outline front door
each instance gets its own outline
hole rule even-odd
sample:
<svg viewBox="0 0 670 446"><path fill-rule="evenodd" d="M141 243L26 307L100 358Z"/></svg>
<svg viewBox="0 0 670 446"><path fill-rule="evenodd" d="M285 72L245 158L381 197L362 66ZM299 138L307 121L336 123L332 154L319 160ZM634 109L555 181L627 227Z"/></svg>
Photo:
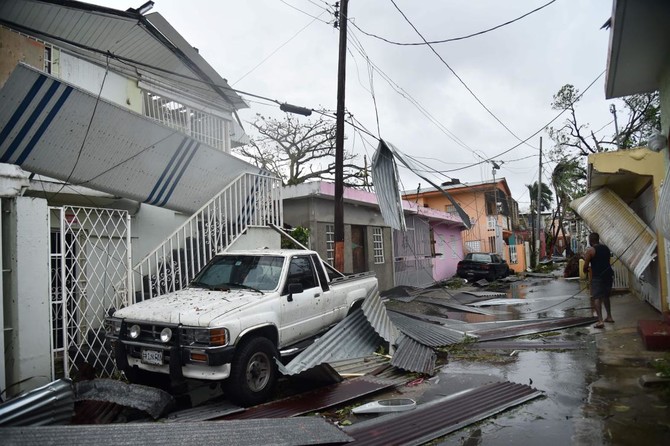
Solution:
<svg viewBox="0 0 670 446"><path fill-rule="evenodd" d="M352 265L353 273L358 273L367 271L365 236L365 226L351 226L352 254Z"/></svg>

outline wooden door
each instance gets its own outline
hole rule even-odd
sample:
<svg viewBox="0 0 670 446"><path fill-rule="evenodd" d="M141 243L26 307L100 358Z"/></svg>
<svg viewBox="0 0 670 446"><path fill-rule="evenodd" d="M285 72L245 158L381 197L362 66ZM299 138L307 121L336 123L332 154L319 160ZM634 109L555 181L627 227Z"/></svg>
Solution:
<svg viewBox="0 0 670 446"><path fill-rule="evenodd" d="M352 224L351 229L352 265L353 273L358 273L367 271L366 259L365 226L353 226Z"/></svg>

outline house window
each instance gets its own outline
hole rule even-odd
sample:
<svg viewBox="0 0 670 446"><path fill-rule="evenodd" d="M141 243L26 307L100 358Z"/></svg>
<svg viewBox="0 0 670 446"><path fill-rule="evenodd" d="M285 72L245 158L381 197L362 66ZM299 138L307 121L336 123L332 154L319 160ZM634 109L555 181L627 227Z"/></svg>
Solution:
<svg viewBox="0 0 670 446"><path fill-rule="evenodd" d="M382 228L375 227L373 230L373 240L374 264L383 264L384 262L383 232Z"/></svg>
<svg viewBox="0 0 670 446"><path fill-rule="evenodd" d="M489 215L488 217L487 215L487 229L491 230L495 229L497 216L493 215Z"/></svg>
<svg viewBox="0 0 670 446"><path fill-rule="evenodd" d="M174 129L186 134L199 141L217 149L228 150L229 130L229 123L222 118L193 109L171 99L142 90L143 100L143 111L144 115Z"/></svg>
<svg viewBox="0 0 670 446"><path fill-rule="evenodd" d="M456 211L456 209L454 205L446 205L445 208L445 212L448 213L455 213Z"/></svg>
<svg viewBox="0 0 670 446"><path fill-rule="evenodd" d="M326 224L326 252L327 262L333 266L334 260L334 225L330 224Z"/></svg>
<svg viewBox="0 0 670 446"><path fill-rule="evenodd" d="M465 243L465 247L468 252L481 252L481 242L480 240L477 240L473 241L466 241Z"/></svg>
<svg viewBox="0 0 670 446"><path fill-rule="evenodd" d="M456 236L454 235L450 235L450 247L452 255L452 258L457 258L456 243Z"/></svg>
<svg viewBox="0 0 670 446"><path fill-rule="evenodd" d="M45 44L44 49L44 72L50 74L52 74L53 62L53 48L50 44Z"/></svg>
<svg viewBox="0 0 670 446"><path fill-rule="evenodd" d="M495 236L491 236L488 238L489 246L489 252L497 252L496 245L496 238Z"/></svg>

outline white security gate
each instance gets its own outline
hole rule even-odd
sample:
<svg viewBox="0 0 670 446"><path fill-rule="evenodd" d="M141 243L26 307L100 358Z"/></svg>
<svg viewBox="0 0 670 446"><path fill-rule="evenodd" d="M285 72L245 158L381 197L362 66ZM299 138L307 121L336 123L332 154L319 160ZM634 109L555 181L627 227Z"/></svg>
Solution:
<svg viewBox="0 0 670 446"><path fill-rule="evenodd" d="M111 308L120 308L132 303L125 293L117 293L115 289L120 284L129 289L125 281L129 280L131 268L130 227L130 217L126 211L96 208L74 207L51 207L50 212L51 244L50 251L51 277L51 343L53 356L52 365L52 378L69 377L78 373L90 373L92 367L98 376L111 376L115 367L109 346L105 340L104 319Z"/></svg>
<svg viewBox="0 0 670 446"><path fill-rule="evenodd" d="M395 285L408 285L422 287L432 285L435 281L433 275L433 267L431 247L430 227L429 223L415 216L406 217L407 231L394 231L394 261Z"/></svg>

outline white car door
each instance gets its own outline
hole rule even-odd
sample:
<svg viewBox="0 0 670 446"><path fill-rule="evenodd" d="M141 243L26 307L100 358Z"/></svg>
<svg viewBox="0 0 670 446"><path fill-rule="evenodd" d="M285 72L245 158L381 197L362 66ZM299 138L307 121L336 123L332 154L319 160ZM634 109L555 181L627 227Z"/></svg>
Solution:
<svg viewBox="0 0 670 446"><path fill-rule="evenodd" d="M323 314L324 314L323 292L316 274L313 262L309 255L297 255L291 258L286 283L280 297L281 301L281 326L280 333L282 346L310 337L324 328ZM288 285L293 283L302 285L303 289L302 293L288 293Z"/></svg>

